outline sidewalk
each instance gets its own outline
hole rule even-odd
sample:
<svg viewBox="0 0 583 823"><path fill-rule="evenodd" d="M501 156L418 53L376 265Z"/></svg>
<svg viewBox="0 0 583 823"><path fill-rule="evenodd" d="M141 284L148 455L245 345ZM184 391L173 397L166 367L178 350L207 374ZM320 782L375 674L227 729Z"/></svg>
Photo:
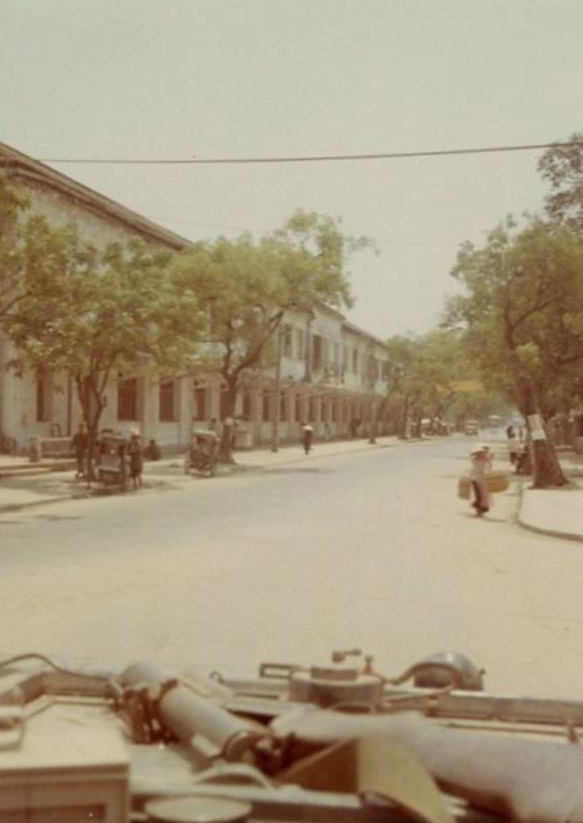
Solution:
<svg viewBox="0 0 583 823"><path fill-rule="evenodd" d="M26 507L44 505L60 501L91 496L91 492L85 482L75 480L75 472L69 468L56 472L54 460L49 464L29 464L26 458L0 455L0 513L20 510ZM310 455L305 456L299 444L281 446L276 453L267 448L248 451L239 451L235 453L236 464L232 466L219 466L219 476L241 471L258 471L292 463L309 461L313 459L387 447L401 442L395 437L380 437L374 445L363 438L345 441L316 442ZM158 488L183 486L192 480L183 474L183 455L176 455L154 462L146 462L144 466L143 486L146 491ZM71 461L64 461L63 466L70 466Z"/></svg>
<svg viewBox="0 0 583 823"><path fill-rule="evenodd" d="M583 464L581 460L568 455L560 456L561 466L574 485L562 489L548 490L529 489L527 478L523 491L518 523L524 527L540 533L571 540L583 541L583 488L580 481L583 476Z"/></svg>

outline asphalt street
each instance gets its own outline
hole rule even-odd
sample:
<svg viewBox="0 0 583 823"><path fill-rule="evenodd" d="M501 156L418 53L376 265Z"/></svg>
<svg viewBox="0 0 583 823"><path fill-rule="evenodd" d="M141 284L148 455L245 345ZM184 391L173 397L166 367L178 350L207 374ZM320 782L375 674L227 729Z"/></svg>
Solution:
<svg viewBox="0 0 583 823"><path fill-rule="evenodd" d="M140 658L178 668L193 665L231 675L252 675L261 661L309 663L327 660L332 649L358 647L374 655L378 669L392 676L427 654L446 649L462 651L487 670L486 681L489 691L579 698L583 687L583 603L579 593L583 569L582 546L524 531L515 524L519 486L497 496L491 513L480 521L456 494L457 478L467 465L468 440L457 437L322 458L316 454L287 465L192 481L169 489L66 502L5 516L0 523L0 651L3 655L36 650L63 660L120 668Z"/></svg>

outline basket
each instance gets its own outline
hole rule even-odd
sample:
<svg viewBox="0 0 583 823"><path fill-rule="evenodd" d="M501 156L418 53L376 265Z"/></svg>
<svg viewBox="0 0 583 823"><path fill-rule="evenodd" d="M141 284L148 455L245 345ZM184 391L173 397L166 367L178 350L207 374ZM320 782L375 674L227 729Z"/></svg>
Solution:
<svg viewBox="0 0 583 823"><path fill-rule="evenodd" d="M469 476L463 476L459 478L458 485L458 496L463 499L469 500L471 495L471 482Z"/></svg>
<svg viewBox="0 0 583 823"><path fill-rule="evenodd" d="M507 490L510 484L509 473L501 470L492 470L486 473L486 482L489 492L494 493L501 492ZM469 500L471 496L471 481L469 475L462 475L458 481L458 497L465 500Z"/></svg>
<svg viewBox="0 0 583 823"><path fill-rule="evenodd" d="M502 470L492 470L487 472L486 479L488 490L492 493L501 492L507 490L510 484L509 473Z"/></svg>

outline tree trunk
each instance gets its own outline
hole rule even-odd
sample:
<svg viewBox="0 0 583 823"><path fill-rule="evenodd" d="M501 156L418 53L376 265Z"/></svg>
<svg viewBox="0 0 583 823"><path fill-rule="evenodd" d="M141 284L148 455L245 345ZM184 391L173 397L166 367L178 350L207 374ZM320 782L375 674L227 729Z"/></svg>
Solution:
<svg viewBox="0 0 583 823"><path fill-rule="evenodd" d="M77 386L77 391L83 418L87 431L88 440L86 461L87 459L87 477L88 481L94 480L93 459L98 438L99 426L100 419L105 405L97 390L95 388L94 382L89 378L77 377L75 381Z"/></svg>
<svg viewBox="0 0 583 823"><path fill-rule="evenodd" d="M529 448L533 474L533 488L541 489L559 487L569 483L562 470L553 444L549 438L537 401L536 390L530 377L519 362L515 367L517 375L521 411L527 423Z"/></svg>
<svg viewBox="0 0 583 823"><path fill-rule="evenodd" d="M371 430L369 439L369 443L374 444L379 431L379 423L384 414L390 396L384 396L381 401L376 403L373 408L373 418L371 422Z"/></svg>
<svg viewBox="0 0 583 823"><path fill-rule="evenodd" d="M377 405L374 398L371 401L369 415L369 423L368 427L369 431L369 436L368 440L369 444L375 444L378 426L378 410Z"/></svg>
<svg viewBox="0 0 583 823"><path fill-rule="evenodd" d="M407 438L408 434L407 427L409 412L409 399L406 395L403 401L403 407L401 419L400 424L400 429L399 433L402 438Z"/></svg>
<svg viewBox="0 0 583 823"><path fill-rule="evenodd" d="M219 447L218 459L221 463L230 464L235 463L232 453L232 444L234 429L234 418L238 386L238 382L227 381L227 390L225 394L225 409L226 413L222 424L221 441Z"/></svg>

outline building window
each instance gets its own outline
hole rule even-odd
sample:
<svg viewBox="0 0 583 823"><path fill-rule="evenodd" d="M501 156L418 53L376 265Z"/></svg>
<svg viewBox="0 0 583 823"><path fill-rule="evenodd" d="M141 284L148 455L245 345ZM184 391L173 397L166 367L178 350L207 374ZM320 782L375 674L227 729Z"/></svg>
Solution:
<svg viewBox="0 0 583 823"><path fill-rule="evenodd" d="M295 422L303 422L302 403L302 398L300 395L296 395L295 400Z"/></svg>
<svg viewBox="0 0 583 823"><path fill-rule="evenodd" d="M319 335L313 335L313 361L312 366L315 371L321 371L323 364L323 338Z"/></svg>
<svg viewBox="0 0 583 823"><path fill-rule="evenodd" d="M270 400L271 392L268 390L264 390L262 398L262 420L267 423L270 419Z"/></svg>
<svg viewBox="0 0 583 823"><path fill-rule="evenodd" d="M305 334L303 329L296 329L296 355L298 360L303 360L305 357Z"/></svg>
<svg viewBox="0 0 583 823"><path fill-rule="evenodd" d="M229 395L228 391L226 387L221 387L219 399L219 416L222 421L232 416L232 412L229 411Z"/></svg>
<svg viewBox="0 0 583 823"><path fill-rule="evenodd" d="M352 372L355 374L359 373L358 372L358 351L355 347L352 352Z"/></svg>
<svg viewBox="0 0 583 823"><path fill-rule="evenodd" d="M52 413L51 406L51 383L50 376L45 369L40 368L37 372L36 379L36 422L50 422Z"/></svg>
<svg viewBox="0 0 583 823"><path fill-rule="evenodd" d="M242 404L242 414L247 420L251 420L252 407L251 392L249 391L244 391L243 395Z"/></svg>
<svg viewBox="0 0 583 823"><path fill-rule="evenodd" d="M316 403L315 398L310 398L308 404L308 422L316 422Z"/></svg>
<svg viewBox="0 0 583 823"><path fill-rule="evenodd" d="M134 421L138 419L138 378L129 378L127 379L122 379L118 381L118 420L123 421Z"/></svg>
<svg viewBox="0 0 583 823"><path fill-rule="evenodd" d="M177 419L177 402L176 381L172 380L167 380L160 383L159 390L159 418L160 422L175 422Z"/></svg>
<svg viewBox="0 0 583 823"><path fill-rule="evenodd" d="M279 418L281 422L287 422L287 399L286 395L283 391L280 395L280 403Z"/></svg>
<svg viewBox="0 0 583 823"><path fill-rule="evenodd" d="M288 358L292 358L293 354L292 333L292 328L289 324L285 324L282 330L282 350L283 356Z"/></svg>
<svg viewBox="0 0 583 823"><path fill-rule="evenodd" d="M195 383L194 392L195 416L197 420L206 420L206 388L203 386L197 386Z"/></svg>

